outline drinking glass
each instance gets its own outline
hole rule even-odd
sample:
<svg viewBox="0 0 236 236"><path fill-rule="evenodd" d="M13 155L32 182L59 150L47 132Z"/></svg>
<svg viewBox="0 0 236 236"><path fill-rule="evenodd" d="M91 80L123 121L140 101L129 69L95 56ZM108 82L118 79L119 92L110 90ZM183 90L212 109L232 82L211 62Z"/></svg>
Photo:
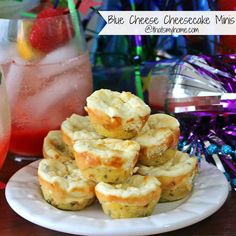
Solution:
<svg viewBox="0 0 236 236"><path fill-rule="evenodd" d="M5 159L7 155L10 139L10 126L11 128L10 121L10 112L9 105L7 97L6 86L5 88L5 83L0 72L0 170L3 165Z"/></svg>
<svg viewBox="0 0 236 236"><path fill-rule="evenodd" d="M0 19L0 63L5 80L10 103L12 122L12 129L10 147L10 151L15 154L22 156L38 156L42 155L42 147L44 138L50 130L60 129L61 122L74 113L83 115L86 97L90 95L92 91L92 78L90 62L82 29L78 15L63 14L59 16L33 19Z"/></svg>

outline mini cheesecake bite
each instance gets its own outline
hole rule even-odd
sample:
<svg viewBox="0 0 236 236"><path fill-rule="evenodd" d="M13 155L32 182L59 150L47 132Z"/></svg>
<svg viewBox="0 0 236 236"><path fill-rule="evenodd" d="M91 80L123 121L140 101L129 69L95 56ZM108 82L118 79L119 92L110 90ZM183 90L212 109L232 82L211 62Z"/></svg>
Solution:
<svg viewBox="0 0 236 236"><path fill-rule="evenodd" d="M168 151L176 148L178 141L180 131L179 130L179 122L175 118L168 115L162 114L156 114L150 116L145 125L141 131L133 140L140 144L140 148L139 163L149 166L159 166L165 163L170 160L171 156L170 156Z"/></svg>
<svg viewBox="0 0 236 236"><path fill-rule="evenodd" d="M158 113L160 114L155 114L151 115L146 123L145 128L150 129L148 130L155 129L166 128L170 129L173 133L174 139L172 145L172 147L176 147L177 146L180 133L180 125L178 120L172 116L166 114Z"/></svg>
<svg viewBox="0 0 236 236"><path fill-rule="evenodd" d="M74 142L78 140L95 139L99 139L103 138L101 135L97 134L88 117L89 116L81 116L76 114L72 114L72 115L63 122L62 121L61 128L64 142L70 146L73 146Z"/></svg>
<svg viewBox="0 0 236 236"><path fill-rule="evenodd" d="M137 161L138 156L140 148L139 144L135 142L130 140L126 140L112 139L106 138L108 139L92 140L80 140L75 143L73 147L77 166L80 168L81 172L85 178L98 182L102 181L109 183L120 183L124 181L133 174L134 168Z"/></svg>
<svg viewBox="0 0 236 236"><path fill-rule="evenodd" d="M126 218L143 217L148 216L152 214L159 200L161 193L160 183L155 177L149 176L134 175L125 182L121 184L109 184L102 182L98 183L95 188L95 192L98 199L102 206L104 213L108 215L112 218Z"/></svg>
<svg viewBox="0 0 236 236"><path fill-rule="evenodd" d="M146 166L140 165L138 171L139 174L145 176L155 176L161 183L162 193L160 201L162 202L173 201L181 199L187 196L191 191L193 187L193 180L197 173L198 169L198 163L197 158L193 157L189 157L189 155L185 153L178 151L172 151L172 158L166 163L162 165L157 167L153 166Z"/></svg>
<svg viewBox="0 0 236 236"><path fill-rule="evenodd" d="M110 138L129 139L137 135L138 133L143 127L147 120L149 116L151 111L148 105L147 105L138 97L134 95L129 92L124 92L120 93L106 89L102 89L96 91L91 95L87 99L87 105L85 109L88 113L90 119L96 131L101 135Z"/></svg>
<svg viewBox="0 0 236 236"><path fill-rule="evenodd" d="M62 136L62 132L60 130L56 130L54 131L50 131L46 137L45 137L43 145L43 154L44 158L49 159L54 159L64 163L65 162L69 161L74 159L73 152L68 145L63 142Z"/></svg>
<svg viewBox="0 0 236 236"><path fill-rule="evenodd" d="M83 179L83 178L79 170L75 165L74 161L70 161L63 163L57 160L51 159L44 159L40 161L38 169L38 177L43 196L46 201L50 204L59 209L66 210L71 210L73 211L82 209L89 205L93 202L95 198L95 194L94 190L95 186L95 183L91 181Z"/></svg>

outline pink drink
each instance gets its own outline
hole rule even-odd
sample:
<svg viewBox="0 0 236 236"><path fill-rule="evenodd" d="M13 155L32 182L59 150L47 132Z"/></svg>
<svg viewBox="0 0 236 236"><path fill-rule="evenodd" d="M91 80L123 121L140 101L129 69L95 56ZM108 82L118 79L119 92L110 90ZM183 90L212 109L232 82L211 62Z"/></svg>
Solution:
<svg viewBox="0 0 236 236"><path fill-rule="evenodd" d="M91 68L82 27L79 18L77 14L72 15L65 13L65 9L57 8L58 9L48 8L42 10L35 19L2 20L2 26L3 36L0 40L0 61L4 78L5 76L7 90L9 97L12 121L11 125L12 129L10 145L10 151L15 154L27 156L38 156L42 155L42 146L44 138L50 130L59 129L62 122L73 113L84 115L84 107L86 98L92 93L92 81Z"/></svg>
<svg viewBox="0 0 236 236"><path fill-rule="evenodd" d="M0 170L1 168L2 167L8 151L9 144L10 138L10 134L9 136L4 138L5 139L0 139Z"/></svg>
<svg viewBox="0 0 236 236"><path fill-rule="evenodd" d="M3 66L3 70L5 77L11 105L12 123L12 134L10 146L10 150L14 153L25 155L42 155L42 144L44 138L50 130L59 129L62 122L73 113L84 114L84 107L86 98L92 91L92 80L91 71L88 54L84 53L83 55L57 63L43 64L23 65L13 61Z"/></svg>
<svg viewBox="0 0 236 236"><path fill-rule="evenodd" d="M0 170L2 166L7 155L10 139L10 114L8 101L7 96L4 79L2 77L0 73Z"/></svg>

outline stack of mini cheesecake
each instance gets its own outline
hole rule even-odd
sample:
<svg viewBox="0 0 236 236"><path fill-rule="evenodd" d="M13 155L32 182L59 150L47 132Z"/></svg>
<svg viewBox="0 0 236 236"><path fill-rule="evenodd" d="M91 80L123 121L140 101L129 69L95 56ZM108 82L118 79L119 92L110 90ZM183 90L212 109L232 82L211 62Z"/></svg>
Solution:
<svg viewBox="0 0 236 236"><path fill-rule="evenodd" d="M43 151L44 159L39 163L38 174L39 180L43 195L46 201L57 208L65 210L81 210L93 202L97 198L106 214L113 218L127 218L148 216L152 214L158 202L173 201L186 197L192 189L194 178L197 172L197 158L191 158L186 154L176 150L179 136L179 122L174 118L165 114L158 114L150 115L150 108L139 98L129 92L116 92L105 89L97 90L87 98L87 105L85 109L89 116L82 116L74 114L63 122L60 130L50 131L44 141Z"/></svg>

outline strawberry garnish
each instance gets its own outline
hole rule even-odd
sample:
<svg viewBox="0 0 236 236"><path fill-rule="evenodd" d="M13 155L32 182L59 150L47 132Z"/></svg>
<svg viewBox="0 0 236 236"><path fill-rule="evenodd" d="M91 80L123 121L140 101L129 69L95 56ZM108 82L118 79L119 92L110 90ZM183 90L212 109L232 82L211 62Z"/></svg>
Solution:
<svg viewBox="0 0 236 236"><path fill-rule="evenodd" d="M64 9L59 8L55 9L51 8L48 8L39 13L32 27L29 38L32 47L44 53L48 53L53 50L63 45L67 42L72 38L74 33L71 21L67 17L63 17Z"/></svg>

